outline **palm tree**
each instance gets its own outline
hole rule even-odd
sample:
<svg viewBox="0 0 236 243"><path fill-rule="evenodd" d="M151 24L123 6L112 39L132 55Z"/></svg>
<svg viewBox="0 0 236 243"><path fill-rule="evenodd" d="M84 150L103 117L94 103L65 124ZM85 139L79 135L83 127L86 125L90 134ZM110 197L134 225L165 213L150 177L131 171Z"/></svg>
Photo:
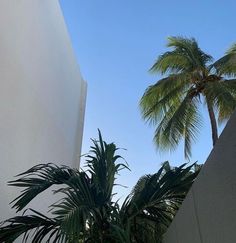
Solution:
<svg viewBox="0 0 236 243"><path fill-rule="evenodd" d="M126 164L117 162L121 157L116 154L117 149L114 143L108 144L102 140L102 137L99 131L99 141L93 140L93 146L91 146L91 153L86 156L86 171L74 169L64 166L59 166L52 164L42 164L35 166L18 176L19 178L13 181L9 182L9 186L16 186L24 189L22 192L12 203L12 207L18 212L24 210L31 201L40 193L54 185L61 185L61 188L55 191L56 194L61 194L61 200L50 206L52 214L44 215L34 209L29 209L20 216L16 216L3 222L0 228L0 242L4 242L8 243L13 242L19 237L23 237L22 242L27 242L38 243L43 241L57 243L57 242L80 243L84 242L113 243L125 243L160 242L162 235L166 230L198 173L191 165L187 167L184 165L172 169L166 161L159 171L152 175L145 175L140 179L130 194L121 206L113 198L114 193L113 191L116 176L121 169L128 168Z"/></svg>
<svg viewBox="0 0 236 243"><path fill-rule="evenodd" d="M160 74L165 76L153 85L149 86L141 99L140 104L142 115L145 120L156 126L154 140L159 150L168 150L175 149L181 140L184 139L184 154L188 159L191 155L191 146L193 141L195 141L202 125L202 121L200 111L200 105L204 104L207 108L210 120L212 135L213 147L218 139L218 132L217 119L219 124L228 119L236 107L236 79L234 79L236 75L236 43L229 49L224 57L213 63L213 58L200 49L195 39L191 39L179 37L169 37L167 47L173 48L159 56L149 71Z"/></svg>

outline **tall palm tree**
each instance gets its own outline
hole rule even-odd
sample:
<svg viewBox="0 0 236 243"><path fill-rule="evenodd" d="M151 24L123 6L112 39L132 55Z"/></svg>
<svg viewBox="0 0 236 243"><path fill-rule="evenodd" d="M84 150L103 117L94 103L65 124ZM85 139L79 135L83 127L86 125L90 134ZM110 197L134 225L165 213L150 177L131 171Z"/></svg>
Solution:
<svg viewBox="0 0 236 243"><path fill-rule="evenodd" d="M117 149L114 143L108 144L102 140L100 132L98 141L93 140L93 145L91 148L91 152L87 157L86 171L74 169L64 166L59 166L52 164L41 164L34 167L19 175L19 179L9 182L9 186L16 186L24 189L22 192L12 203L12 207L18 212L24 210L31 201L40 193L54 185L61 185L61 188L55 191L56 194L61 194L61 200L50 206L51 210L51 215L44 215L37 211L29 209L20 216L16 216L3 222L0 228L0 242L11 243L22 235L23 239L22 242L26 242L39 243L43 241L57 243L61 242L74 243L90 242L107 243L127 243L160 242L161 238L171 221L198 173L198 170L194 170L193 166L187 166L183 165L172 169L166 161L156 174L142 176L130 194L121 206L113 198L114 192L115 178L121 169L128 168L126 164L116 162L122 157L115 154Z"/></svg>
<svg viewBox="0 0 236 243"><path fill-rule="evenodd" d="M212 135L213 147L218 139L218 128L217 121L220 123L228 119L236 107L236 68L236 43L227 51L226 55L214 63L213 58L200 49L195 39L191 39L179 37L169 37L167 47L173 48L159 56L150 71L164 76L153 85L149 86L141 99L140 104L143 118L147 121L156 126L154 140L158 149L163 150L175 149L182 138L184 141L184 151L185 157L191 157L191 146L193 141L195 141L202 125L202 121L200 111L200 105L204 104L207 108L210 120Z"/></svg>

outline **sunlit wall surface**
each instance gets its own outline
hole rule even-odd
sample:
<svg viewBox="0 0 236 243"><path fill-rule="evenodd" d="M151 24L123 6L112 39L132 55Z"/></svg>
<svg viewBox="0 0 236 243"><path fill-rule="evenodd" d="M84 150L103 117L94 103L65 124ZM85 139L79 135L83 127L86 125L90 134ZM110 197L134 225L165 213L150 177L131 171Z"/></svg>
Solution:
<svg viewBox="0 0 236 243"><path fill-rule="evenodd" d="M51 162L59 164L64 164L74 167L78 167L81 147L86 91L86 85L81 76L72 48L58 0L0 0L0 84L0 204L0 221L14 214L7 205L17 194L16 189L7 187L6 182L12 179L14 175L23 171L36 164ZM52 196L48 194L35 201L33 205L45 210L48 203L48 198Z"/></svg>

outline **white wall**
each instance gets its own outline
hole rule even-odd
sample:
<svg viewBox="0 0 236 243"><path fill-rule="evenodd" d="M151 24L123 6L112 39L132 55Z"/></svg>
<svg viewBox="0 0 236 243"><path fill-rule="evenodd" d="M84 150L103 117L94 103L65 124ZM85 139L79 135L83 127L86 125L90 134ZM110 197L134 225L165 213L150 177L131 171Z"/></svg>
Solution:
<svg viewBox="0 0 236 243"><path fill-rule="evenodd" d="M86 85L81 76L72 48L59 4L57 0L0 0L0 7L0 123L0 221L13 214L8 204L17 194L15 189L6 186L6 182L12 179L14 175L27 169L35 164L51 162L61 164L66 164L74 167L78 166L81 147L86 90ZM48 201L44 198L40 203L40 207L45 207Z"/></svg>
<svg viewBox="0 0 236 243"><path fill-rule="evenodd" d="M184 202L166 233L164 243L232 243L236 242L236 125L236 111L232 116L227 125L208 158L197 179L193 185Z"/></svg>

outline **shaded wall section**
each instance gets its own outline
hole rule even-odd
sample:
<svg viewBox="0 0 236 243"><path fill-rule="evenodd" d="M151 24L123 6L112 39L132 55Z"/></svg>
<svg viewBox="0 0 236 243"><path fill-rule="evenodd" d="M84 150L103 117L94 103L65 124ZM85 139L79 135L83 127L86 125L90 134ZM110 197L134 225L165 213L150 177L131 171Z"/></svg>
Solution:
<svg viewBox="0 0 236 243"><path fill-rule="evenodd" d="M236 113L234 113L230 119L218 141L208 158L197 179L193 185L184 202L166 233L164 243L232 243L236 242Z"/></svg>
<svg viewBox="0 0 236 243"><path fill-rule="evenodd" d="M86 92L86 84L83 80L75 58L58 0L0 0L0 28L1 32L0 45L0 149L0 221L14 214L10 209L9 202L18 195L19 191L13 188L7 187L6 182L13 179L13 176L39 163L45 163L49 162L68 165L74 167L78 167L81 148ZM29 205L40 210L46 210L51 196L47 195Z"/></svg>

